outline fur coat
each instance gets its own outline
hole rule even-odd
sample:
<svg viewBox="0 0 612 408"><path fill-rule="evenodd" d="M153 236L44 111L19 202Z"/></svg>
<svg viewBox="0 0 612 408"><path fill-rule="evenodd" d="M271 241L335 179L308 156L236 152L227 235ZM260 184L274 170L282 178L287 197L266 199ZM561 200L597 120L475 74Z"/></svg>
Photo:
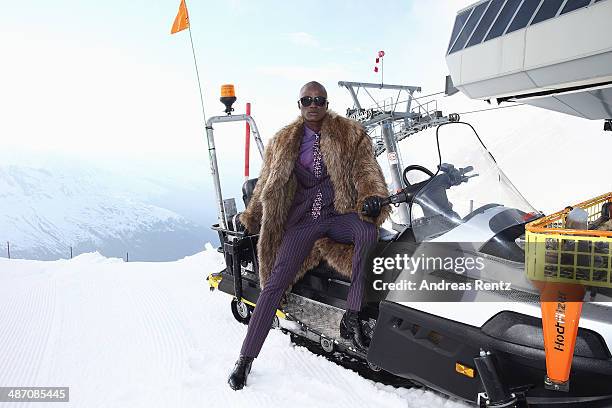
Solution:
<svg viewBox="0 0 612 408"><path fill-rule="evenodd" d="M259 233L258 247L260 287L265 286L272 271L278 249L282 241L284 228L298 182L293 172L304 132L304 120L300 117L276 133L265 149L263 166L248 206L240 216L240 220L250 232ZM358 122L342 117L329 110L322 123L320 142L321 151L334 191L334 208L340 214L357 212L361 218L378 226L388 217L390 209L387 205L383 208L380 215L374 219L361 215L361 209L365 198L375 195L386 197L388 192L382 171L375 158L370 138ZM294 284L310 269L314 267L323 259L341 274L350 278L354 245L337 243L329 238L325 237L316 241L311 253L304 261L293 282Z"/></svg>

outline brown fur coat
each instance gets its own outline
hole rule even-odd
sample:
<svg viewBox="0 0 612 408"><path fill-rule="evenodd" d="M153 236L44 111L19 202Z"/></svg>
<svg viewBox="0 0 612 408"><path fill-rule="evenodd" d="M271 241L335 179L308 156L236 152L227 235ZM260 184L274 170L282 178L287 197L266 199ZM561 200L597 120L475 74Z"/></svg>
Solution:
<svg viewBox="0 0 612 408"><path fill-rule="evenodd" d="M265 149L263 167L247 209L240 216L240 221L252 232L260 232L258 247L260 284L262 289L267 282L276 258L276 254L282 240L284 227L297 185L296 177L292 172L298 156L304 130L304 123L302 117L282 129L274 136ZM339 213L357 212L363 220L375 223L378 227L388 217L390 210L388 206L384 207L380 215L374 219L360 214L365 198L375 195L385 197L388 193L382 171L374 156L370 139L359 123L328 111L322 124L320 143L322 155L335 192L334 201L335 210ZM316 241L312 250L295 277L294 284L308 271L324 259L341 274L347 277L351 276L353 245L337 243L329 238L325 237Z"/></svg>

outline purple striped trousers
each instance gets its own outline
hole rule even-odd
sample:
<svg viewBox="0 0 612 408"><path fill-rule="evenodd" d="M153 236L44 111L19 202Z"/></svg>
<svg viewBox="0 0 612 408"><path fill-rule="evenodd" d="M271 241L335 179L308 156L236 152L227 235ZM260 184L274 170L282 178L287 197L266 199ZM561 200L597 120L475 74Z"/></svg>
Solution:
<svg viewBox="0 0 612 408"><path fill-rule="evenodd" d="M340 215L333 213L313 220L309 217L304 217L303 221L288 226L276 256L276 260L267 284L261 292L250 320L247 333L242 346L241 354L250 357L257 357L270 330L275 312L279 305L282 295L293 281L301 265L312 249L315 241L326 236L340 243L354 243L355 248L352 259L352 278L347 300L347 306L349 310L359 311L361 307L364 287L364 280L362 269L364 255L369 246L375 244L377 240L377 229L374 224L361 220L356 213L349 213Z"/></svg>

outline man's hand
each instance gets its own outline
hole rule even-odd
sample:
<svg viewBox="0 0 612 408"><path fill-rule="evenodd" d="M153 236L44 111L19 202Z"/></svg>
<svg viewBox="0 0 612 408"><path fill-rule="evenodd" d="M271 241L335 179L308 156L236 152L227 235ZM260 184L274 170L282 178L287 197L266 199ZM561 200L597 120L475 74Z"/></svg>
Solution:
<svg viewBox="0 0 612 408"><path fill-rule="evenodd" d="M372 217L376 217L380 214L382 206L381 202L383 198L378 196L370 196L365 199L363 205L362 210L362 214Z"/></svg>

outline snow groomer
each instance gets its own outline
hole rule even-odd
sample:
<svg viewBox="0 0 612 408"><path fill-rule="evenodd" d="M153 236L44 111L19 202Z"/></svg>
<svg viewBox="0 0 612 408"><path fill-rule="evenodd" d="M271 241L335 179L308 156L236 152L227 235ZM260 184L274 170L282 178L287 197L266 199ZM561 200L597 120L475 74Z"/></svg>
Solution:
<svg viewBox="0 0 612 408"><path fill-rule="evenodd" d="M362 274L362 254L368 246L377 243L378 228L389 214L389 207L381 208L380 200L388 194L382 171L374 156L370 139L360 124L328 110L327 92L321 84L313 81L301 87L298 104L302 116L276 133L266 148L261 173L248 206L240 216L241 223L252 233L259 232L258 249L261 292L250 320L239 358L228 380L230 387L236 390L244 388L253 361L258 355L272 324L273 317L284 293L310 269L324 259L341 274L351 278L346 311L340 323L340 333L343 338L350 339L355 347L365 351L367 347L359 320L359 314L362 304L364 281Z"/></svg>

